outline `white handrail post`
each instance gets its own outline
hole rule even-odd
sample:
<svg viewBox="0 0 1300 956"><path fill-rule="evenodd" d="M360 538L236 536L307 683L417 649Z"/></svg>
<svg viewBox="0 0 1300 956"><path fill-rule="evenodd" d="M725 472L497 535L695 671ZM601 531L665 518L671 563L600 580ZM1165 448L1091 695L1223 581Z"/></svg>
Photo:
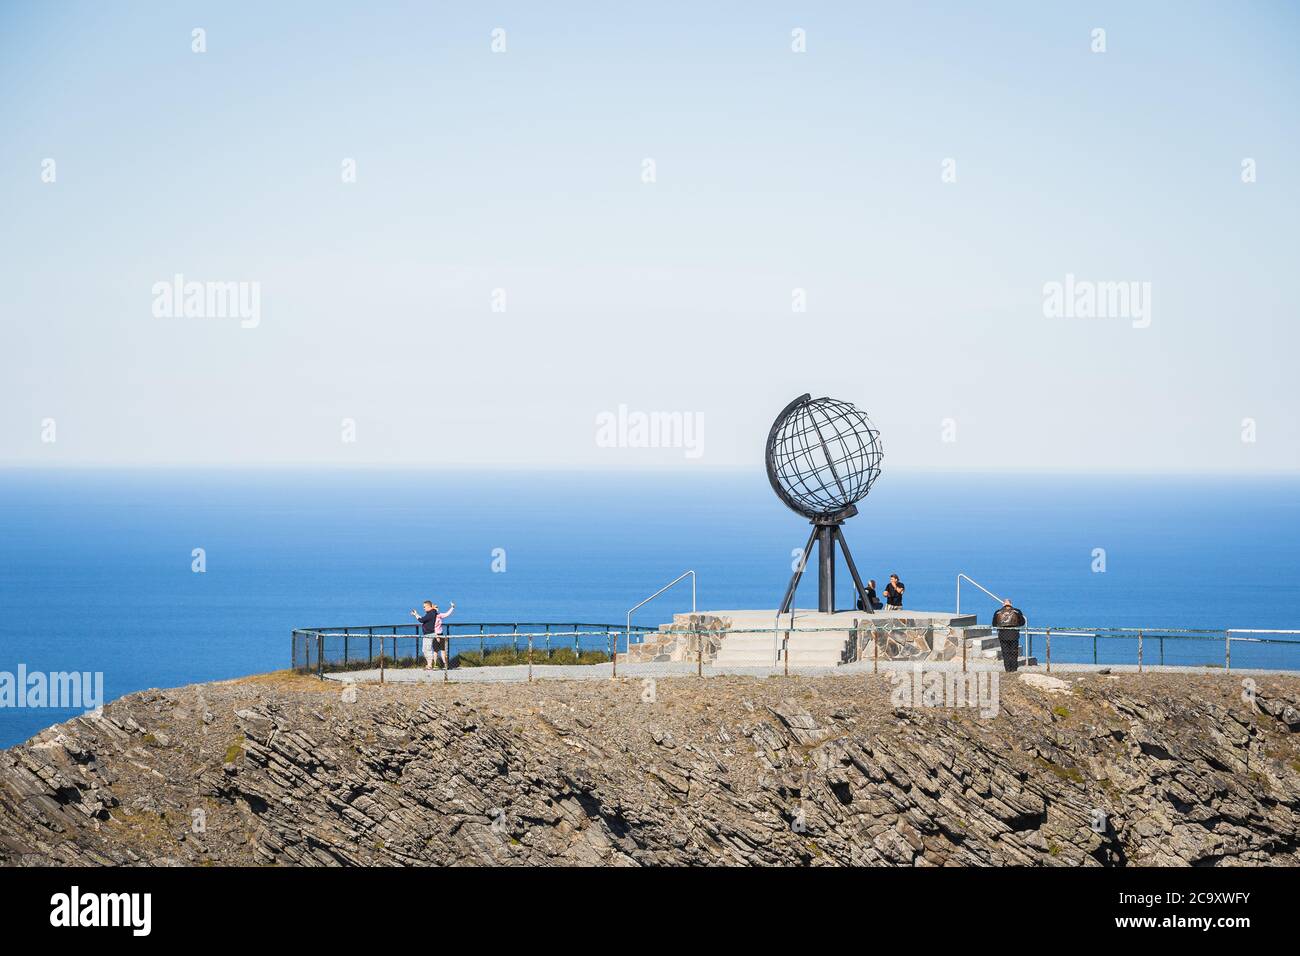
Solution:
<svg viewBox="0 0 1300 956"><path fill-rule="evenodd" d="M1001 603L1003 599L986 588L964 573L958 573L957 578L957 595L956 599L957 609L957 614L960 615L960 589L962 580L964 579L995 600Z"/></svg>
<svg viewBox="0 0 1300 956"><path fill-rule="evenodd" d="M627 638L628 650L630 654L631 638L630 630L632 613L637 610L665 592L688 576L692 579L692 614L696 613L697 609L696 598L696 586L697 578L696 573L693 569L684 572L654 593L628 610L627 615Z"/></svg>
<svg viewBox="0 0 1300 956"><path fill-rule="evenodd" d="M784 652L787 677L788 675L788 645L791 633L794 629L795 609L792 603L789 615L789 625L782 642ZM780 663L780 655L778 655L778 663Z"/></svg>
<svg viewBox="0 0 1300 956"><path fill-rule="evenodd" d="M630 662L631 656L631 610L628 611L627 618L627 623L625 631L625 636L626 652ZM613 673L615 677L617 674L617 656L616 652L613 658L614 662ZM617 649L615 644L615 653Z"/></svg>

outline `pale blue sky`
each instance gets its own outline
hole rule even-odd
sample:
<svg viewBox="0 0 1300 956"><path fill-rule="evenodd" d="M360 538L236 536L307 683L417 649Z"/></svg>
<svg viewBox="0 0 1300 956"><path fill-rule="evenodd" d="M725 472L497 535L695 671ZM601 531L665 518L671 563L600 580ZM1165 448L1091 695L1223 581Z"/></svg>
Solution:
<svg viewBox="0 0 1300 956"><path fill-rule="evenodd" d="M804 390L857 402L883 429L888 467L1263 471L1300 468L1296 273L1300 162L1300 17L1293 3L693 4L189 4L0 4L0 254L6 278L0 344L0 464L339 463L463 466L707 468L756 465L771 417ZM1042 285L1065 278L1152 283L1151 321L1045 318ZM261 321L154 317L151 287L179 273L192 280L259 282ZM704 451L598 447L596 417L619 408L701 415ZM191 53L192 28L207 30L207 53ZM791 313L793 288L807 289L808 312ZM807 53L790 52L792 29L807 30ZM1242 159L1256 160L1258 182L1241 183ZM492 289L506 289L507 312L491 312ZM506 30L507 53L491 53L491 32ZM343 159L357 160L357 182L341 182ZM356 420L356 442L341 441L341 419ZM656 161L657 183L641 182L643 159ZM57 182L40 181L44 159L56 160ZM1096 27L1106 29L1106 53L1090 51ZM952 157L958 181L941 182L941 162ZM45 418L56 420L57 442L41 441ZM1245 418L1255 420L1256 442L1241 441Z"/></svg>

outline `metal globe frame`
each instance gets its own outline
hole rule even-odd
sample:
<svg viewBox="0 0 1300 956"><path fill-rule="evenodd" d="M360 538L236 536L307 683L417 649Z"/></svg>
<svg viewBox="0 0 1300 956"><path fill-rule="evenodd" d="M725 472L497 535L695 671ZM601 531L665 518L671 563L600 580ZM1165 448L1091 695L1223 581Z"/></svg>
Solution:
<svg viewBox="0 0 1300 956"><path fill-rule="evenodd" d="M858 513L856 503L866 497L881 471L883 449L878 432L866 415L851 404L826 397L813 399L808 392L788 404L772 423L765 449L766 472L775 494L792 510L809 520L813 527L784 596L779 613L788 614L815 541L819 548L819 612L835 613L835 550L838 545L853 579L860 602L867 613L874 613L841 529L844 521Z"/></svg>

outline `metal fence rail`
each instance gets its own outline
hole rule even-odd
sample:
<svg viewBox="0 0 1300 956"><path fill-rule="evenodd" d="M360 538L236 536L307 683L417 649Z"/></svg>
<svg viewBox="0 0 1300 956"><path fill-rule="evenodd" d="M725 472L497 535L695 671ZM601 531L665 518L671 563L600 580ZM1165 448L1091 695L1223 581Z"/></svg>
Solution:
<svg viewBox="0 0 1300 956"><path fill-rule="evenodd" d="M442 636L446 641L447 656L454 666L489 666L493 663L522 663L526 651L539 666L551 663L595 663L612 661L621 637L626 647L626 632L623 624L532 622L445 622ZM425 666L423 639L434 636L422 634L420 624L383 624L294 629L292 636L291 668L296 671L322 674L327 672ZM653 628L635 628L637 633Z"/></svg>
<svg viewBox="0 0 1300 956"><path fill-rule="evenodd" d="M872 639L870 656L860 655L859 629L874 623L866 616L848 626L705 629L665 632L651 627L608 624L537 622L462 622L444 625L445 651L452 668L502 668L556 665L609 665L611 676L626 675L703 673L713 667L713 655L729 636L744 635L771 636L770 653L759 665L735 668L744 672L789 673L791 649L803 639L828 634L846 634L846 663L871 664L874 670L890 661L880 654L880 641ZM1032 658L1041 649L1047 671L1056 663L1155 667L1176 666L1300 670L1300 629L1214 629L1131 627L1024 626L1017 629L1020 652ZM426 662L418 623L295 629L292 636L292 669L320 675L340 671L377 670L423 667ZM651 635L677 639L670 660L647 659L630 651L642 651ZM960 665L964 671L975 660L968 651L978 636L961 640ZM999 630L979 625L991 637ZM519 679L513 670L502 679Z"/></svg>
<svg viewBox="0 0 1300 956"><path fill-rule="evenodd" d="M1039 638L1046 668L1050 670L1053 658L1053 639L1056 643L1057 663L1135 664L1140 671L1151 666L1233 667L1233 647L1238 644L1238 666L1265 669L1300 670L1300 630L1278 628L1273 630L1139 627L1026 627L1019 628L1022 650L1028 656L1034 656L1035 638ZM1246 645L1255 645L1254 652L1241 657ZM1258 653L1263 648L1275 648L1274 654ZM1066 655L1062 657L1063 643Z"/></svg>

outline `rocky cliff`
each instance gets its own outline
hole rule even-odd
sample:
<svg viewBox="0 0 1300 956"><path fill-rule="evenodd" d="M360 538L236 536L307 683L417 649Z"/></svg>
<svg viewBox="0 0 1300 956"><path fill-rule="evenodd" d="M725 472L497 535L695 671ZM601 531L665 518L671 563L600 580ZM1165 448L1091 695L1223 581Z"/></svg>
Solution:
<svg viewBox="0 0 1300 956"><path fill-rule="evenodd" d="M134 694L0 754L0 864L581 864L973 865L1300 864L1300 679L1168 674L1019 676L1002 679L998 715L937 707L904 707L886 675L754 679L737 677L501 684L367 685L345 696L337 683L280 675Z"/></svg>

